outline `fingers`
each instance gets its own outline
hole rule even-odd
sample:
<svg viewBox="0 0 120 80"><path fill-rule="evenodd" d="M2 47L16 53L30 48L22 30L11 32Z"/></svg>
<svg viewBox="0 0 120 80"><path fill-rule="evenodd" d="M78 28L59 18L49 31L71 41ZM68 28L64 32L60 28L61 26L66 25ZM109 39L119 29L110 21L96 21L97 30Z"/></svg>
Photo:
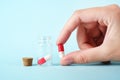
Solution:
<svg viewBox="0 0 120 80"><path fill-rule="evenodd" d="M67 40L76 27L80 24L80 18L76 15L72 15L72 16L67 22L61 32L57 40L57 44L61 43L64 44Z"/></svg>
<svg viewBox="0 0 120 80"><path fill-rule="evenodd" d="M95 47L97 48L93 48L81 51L80 50L78 51L72 52L68 54L64 57L63 58L61 61L61 64L64 65L68 65L74 63L80 64L83 63L95 62L100 61L107 61L103 58L106 56L102 53L102 51L100 47Z"/></svg>
<svg viewBox="0 0 120 80"><path fill-rule="evenodd" d="M101 9L101 7L99 8L95 8L80 10L75 12L72 16L67 22L61 32L57 40L57 44L62 43L64 44L68 39L71 34L78 26L78 25L82 25L80 24L85 23L96 22L102 19L103 17L103 13Z"/></svg>
<svg viewBox="0 0 120 80"><path fill-rule="evenodd" d="M98 23L96 22L90 22L92 23L87 23L82 25L82 24L78 27L77 32L77 40L79 48L83 50L89 48L96 47L96 45L97 47L96 42L101 35L102 37L101 32L98 27Z"/></svg>
<svg viewBox="0 0 120 80"><path fill-rule="evenodd" d="M116 5L108 5L110 6L98 7L86 9L75 11L73 15L71 17L66 23L59 36L57 40L57 44L61 43L63 44L67 41L71 34L78 26L78 25L82 25L80 24L84 23L97 22L102 25L109 26L110 22L115 22L109 19L113 17L107 14L110 14L110 12L116 9L117 10L118 10L118 6ZM112 16L112 13L111 14Z"/></svg>
<svg viewBox="0 0 120 80"><path fill-rule="evenodd" d="M77 42L79 47L81 50L88 49L88 48L92 48L93 47L93 44L95 46L96 44L93 41L92 39L89 39L88 35L87 34L85 27L82 24L78 27L78 29L77 29ZM91 42L89 43L89 42ZM91 44L90 44L91 43Z"/></svg>

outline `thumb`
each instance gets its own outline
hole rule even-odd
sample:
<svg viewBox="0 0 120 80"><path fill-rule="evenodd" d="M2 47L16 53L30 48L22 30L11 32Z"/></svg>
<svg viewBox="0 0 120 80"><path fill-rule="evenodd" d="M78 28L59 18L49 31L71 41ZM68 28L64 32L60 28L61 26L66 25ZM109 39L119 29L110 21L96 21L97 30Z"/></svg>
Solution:
<svg viewBox="0 0 120 80"><path fill-rule="evenodd" d="M96 48L92 48L85 50L80 51L79 49L79 51L75 51L70 53L63 57L61 61L61 65L68 65L74 63L80 64L81 63L87 63L91 62L104 61L108 61L105 59L105 55L100 47L94 47Z"/></svg>

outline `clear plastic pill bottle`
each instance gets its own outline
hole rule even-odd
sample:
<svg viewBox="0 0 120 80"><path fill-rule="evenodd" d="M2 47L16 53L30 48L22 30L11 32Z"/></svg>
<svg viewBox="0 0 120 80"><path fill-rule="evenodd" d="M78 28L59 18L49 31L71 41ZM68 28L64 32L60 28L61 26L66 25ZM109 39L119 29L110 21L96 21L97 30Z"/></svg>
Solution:
<svg viewBox="0 0 120 80"><path fill-rule="evenodd" d="M52 48L51 37L49 36L42 36L44 37L40 37L39 46L39 54L37 58L37 61L42 58L46 56L47 55L51 55L51 58L43 64L41 65L47 65L45 66L52 65Z"/></svg>

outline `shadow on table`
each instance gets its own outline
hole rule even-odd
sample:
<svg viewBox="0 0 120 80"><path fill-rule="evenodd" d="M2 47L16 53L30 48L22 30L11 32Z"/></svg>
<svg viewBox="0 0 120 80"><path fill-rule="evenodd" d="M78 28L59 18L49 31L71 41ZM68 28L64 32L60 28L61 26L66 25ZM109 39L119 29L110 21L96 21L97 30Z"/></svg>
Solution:
<svg viewBox="0 0 120 80"><path fill-rule="evenodd" d="M108 64L104 64L101 62L92 63L82 64L72 64L68 66L120 66L120 62L116 62L110 61L112 62ZM60 66L60 64L56 64L58 63L54 64L52 65L54 66Z"/></svg>
<svg viewBox="0 0 120 80"><path fill-rule="evenodd" d="M32 66L37 66L39 64L32 64Z"/></svg>

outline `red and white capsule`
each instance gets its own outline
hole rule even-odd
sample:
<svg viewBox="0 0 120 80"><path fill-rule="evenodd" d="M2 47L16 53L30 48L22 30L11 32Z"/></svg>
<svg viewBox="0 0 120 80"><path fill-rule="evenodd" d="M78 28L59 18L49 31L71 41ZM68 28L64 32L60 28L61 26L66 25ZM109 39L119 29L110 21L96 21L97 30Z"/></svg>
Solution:
<svg viewBox="0 0 120 80"><path fill-rule="evenodd" d="M64 48L63 44L58 44L58 47L59 57L62 58L64 57Z"/></svg>
<svg viewBox="0 0 120 80"><path fill-rule="evenodd" d="M46 56L41 58L38 60L38 64L41 65L45 63L49 60L51 59L51 55L46 55Z"/></svg>

